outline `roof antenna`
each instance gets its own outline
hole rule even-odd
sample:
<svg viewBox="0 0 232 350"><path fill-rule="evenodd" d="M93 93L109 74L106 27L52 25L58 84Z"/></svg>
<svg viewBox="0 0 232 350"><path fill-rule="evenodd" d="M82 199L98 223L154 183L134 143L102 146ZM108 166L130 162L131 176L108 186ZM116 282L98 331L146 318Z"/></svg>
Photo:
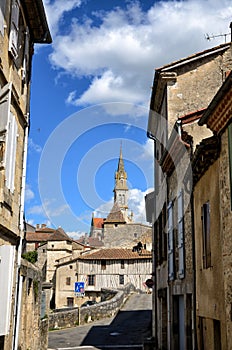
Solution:
<svg viewBox="0 0 232 350"><path fill-rule="evenodd" d="M230 33L227 33L215 35L211 35L211 37L207 32L205 35L205 39L209 41L212 39L214 39L218 37L224 37L225 39L225 44L226 42L227 36L230 35L231 37L231 43L232 41L232 21L230 24L230 29L231 29Z"/></svg>

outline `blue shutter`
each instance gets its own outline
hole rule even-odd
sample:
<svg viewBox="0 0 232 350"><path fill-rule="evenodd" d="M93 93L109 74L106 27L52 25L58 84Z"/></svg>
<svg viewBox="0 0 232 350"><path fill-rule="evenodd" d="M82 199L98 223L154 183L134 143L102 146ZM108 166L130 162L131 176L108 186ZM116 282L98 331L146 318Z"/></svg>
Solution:
<svg viewBox="0 0 232 350"><path fill-rule="evenodd" d="M183 202L183 193L182 189L179 193L177 200L178 204L177 203L178 209L178 245L179 259L179 263L178 274L180 278L184 278L184 272L185 274L184 267L185 264L184 259L184 221Z"/></svg>
<svg viewBox="0 0 232 350"><path fill-rule="evenodd" d="M170 280L173 280L174 278L174 243L173 241L174 239L173 234L174 236L173 223L173 204L171 201L168 206L168 275Z"/></svg>
<svg viewBox="0 0 232 350"><path fill-rule="evenodd" d="M10 115L8 126L7 135L6 147L5 168L5 172L6 186L12 193L14 190L15 167L16 157L17 135L17 133L18 129L17 124L15 117L11 112Z"/></svg>

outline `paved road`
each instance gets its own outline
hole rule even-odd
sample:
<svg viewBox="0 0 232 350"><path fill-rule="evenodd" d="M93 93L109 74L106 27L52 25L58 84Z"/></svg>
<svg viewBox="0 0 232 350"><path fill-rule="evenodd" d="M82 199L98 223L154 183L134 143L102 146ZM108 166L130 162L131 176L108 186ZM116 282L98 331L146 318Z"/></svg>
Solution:
<svg viewBox="0 0 232 350"><path fill-rule="evenodd" d="M151 294L134 294L133 293L119 312L116 317L93 322L87 325L79 326L69 329L49 332L49 349L64 350L76 350L80 349L85 350L101 349L114 350L125 350L127 349L140 350L144 347L142 345L145 339L151 336L151 312L152 306L151 301L152 297Z"/></svg>

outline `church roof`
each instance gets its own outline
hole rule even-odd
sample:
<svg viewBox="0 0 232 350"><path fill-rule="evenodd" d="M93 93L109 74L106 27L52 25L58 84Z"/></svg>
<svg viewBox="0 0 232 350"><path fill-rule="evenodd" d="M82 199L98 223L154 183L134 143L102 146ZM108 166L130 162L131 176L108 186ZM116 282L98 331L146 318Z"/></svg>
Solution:
<svg viewBox="0 0 232 350"><path fill-rule="evenodd" d="M101 228L103 227L104 219L102 218L93 218L93 222L92 224L94 225L91 225L95 228Z"/></svg>
<svg viewBox="0 0 232 350"><path fill-rule="evenodd" d="M130 249L118 248L105 248L100 250L92 252L93 253L86 253L82 255L77 259L82 260L117 260L146 259L150 259L153 257L152 256L151 252L146 250L142 249L142 252L139 254L138 252L134 252Z"/></svg>
<svg viewBox="0 0 232 350"><path fill-rule="evenodd" d="M117 202L115 202L110 212L104 222L104 224L107 223L124 223L126 222L122 212Z"/></svg>

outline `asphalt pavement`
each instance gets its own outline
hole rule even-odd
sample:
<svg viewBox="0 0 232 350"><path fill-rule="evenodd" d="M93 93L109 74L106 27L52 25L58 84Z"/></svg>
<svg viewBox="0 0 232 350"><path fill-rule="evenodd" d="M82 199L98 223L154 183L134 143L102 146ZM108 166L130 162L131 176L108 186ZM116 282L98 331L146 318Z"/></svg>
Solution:
<svg viewBox="0 0 232 350"><path fill-rule="evenodd" d="M143 349L143 344L145 340L151 337L152 301L152 295L143 293L140 294L134 293L128 299L116 316L114 317L92 322L88 324L79 326L72 328L54 331L49 332L49 350L94 350L92 349L101 350L126 350L128 349L139 350Z"/></svg>

